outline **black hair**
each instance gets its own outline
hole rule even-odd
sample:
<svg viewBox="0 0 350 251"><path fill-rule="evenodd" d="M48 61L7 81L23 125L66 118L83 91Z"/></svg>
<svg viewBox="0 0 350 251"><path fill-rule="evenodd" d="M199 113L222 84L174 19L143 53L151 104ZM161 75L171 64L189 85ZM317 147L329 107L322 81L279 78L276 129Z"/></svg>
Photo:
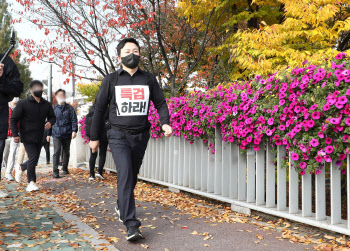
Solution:
<svg viewBox="0 0 350 251"><path fill-rule="evenodd" d="M132 43L136 44L140 51L140 46L136 39L134 38L125 38L123 39L118 43L117 48L117 52L120 57L121 51L121 49L124 48L125 44L129 42Z"/></svg>
<svg viewBox="0 0 350 251"><path fill-rule="evenodd" d="M64 94L65 95L66 95L66 91L62 89L58 89L55 93L55 97L59 92L63 92Z"/></svg>
<svg viewBox="0 0 350 251"><path fill-rule="evenodd" d="M32 81L31 81L29 86L31 90L35 85L40 85L42 88L44 86L42 82L38 80L34 80Z"/></svg>

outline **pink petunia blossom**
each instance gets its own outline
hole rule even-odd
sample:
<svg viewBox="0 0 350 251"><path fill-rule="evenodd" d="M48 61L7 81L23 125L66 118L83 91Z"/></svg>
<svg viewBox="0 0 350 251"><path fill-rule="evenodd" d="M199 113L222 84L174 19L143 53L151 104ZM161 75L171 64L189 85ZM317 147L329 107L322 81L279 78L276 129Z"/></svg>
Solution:
<svg viewBox="0 0 350 251"><path fill-rule="evenodd" d="M325 148L325 152L329 154L333 152L333 146L328 146Z"/></svg>
<svg viewBox="0 0 350 251"><path fill-rule="evenodd" d="M291 159L295 161L297 161L299 159L299 155L297 153L293 152L291 155Z"/></svg>

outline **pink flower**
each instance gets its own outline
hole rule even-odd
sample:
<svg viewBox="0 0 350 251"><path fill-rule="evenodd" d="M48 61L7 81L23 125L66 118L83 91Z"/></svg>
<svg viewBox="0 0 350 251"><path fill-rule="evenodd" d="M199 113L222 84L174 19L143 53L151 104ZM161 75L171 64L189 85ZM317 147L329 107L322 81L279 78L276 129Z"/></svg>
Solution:
<svg viewBox="0 0 350 251"><path fill-rule="evenodd" d="M315 169L315 174L317 175L321 173L321 170L317 169L316 171Z"/></svg>
<svg viewBox="0 0 350 251"><path fill-rule="evenodd" d="M322 162L323 161L323 157L318 155L319 156L316 156L315 160L318 162Z"/></svg>
<svg viewBox="0 0 350 251"><path fill-rule="evenodd" d="M315 110L317 108L317 104L313 104L310 108L310 110Z"/></svg>
<svg viewBox="0 0 350 251"><path fill-rule="evenodd" d="M328 146L325 148L325 152L329 154L333 152L333 146Z"/></svg>
<svg viewBox="0 0 350 251"><path fill-rule="evenodd" d="M269 124L267 125L272 125L274 122L274 118L269 118L267 123Z"/></svg>
<svg viewBox="0 0 350 251"><path fill-rule="evenodd" d="M332 142L331 138L327 137L325 140L326 145L327 144L331 144Z"/></svg>
<svg viewBox="0 0 350 251"><path fill-rule="evenodd" d="M259 146L258 145L254 145L253 148L255 151L259 151Z"/></svg>
<svg viewBox="0 0 350 251"><path fill-rule="evenodd" d="M324 158L325 161L327 162L331 162L332 160L330 156L329 155L325 155Z"/></svg>
<svg viewBox="0 0 350 251"><path fill-rule="evenodd" d="M305 162L301 162L299 165L301 169L305 169L307 165Z"/></svg>
<svg viewBox="0 0 350 251"><path fill-rule="evenodd" d="M339 156L339 160L345 160L346 158L346 154L342 154Z"/></svg>
<svg viewBox="0 0 350 251"><path fill-rule="evenodd" d="M297 161L299 159L299 155L298 154L293 152L291 155L291 159L295 161Z"/></svg>
<svg viewBox="0 0 350 251"><path fill-rule="evenodd" d="M330 106L327 102L323 107L324 112L325 111L328 111L330 108Z"/></svg>
<svg viewBox="0 0 350 251"><path fill-rule="evenodd" d="M314 147L317 147L319 145L319 141L317 139L313 138L310 142L310 145Z"/></svg>
<svg viewBox="0 0 350 251"><path fill-rule="evenodd" d="M324 138L324 133L322 132L318 132L319 139L320 138Z"/></svg>
<svg viewBox="0 0 350 251"><path fill-rule="evenodd" d="M305 171L303 170L301 171L300 172L301 175L305 175Z"/></svg>
<svg viewBox="0 0 350 251"><path fill-rule="evenodd" d="M321 113L319 112L313 112L311 115L311 117L315 120L321 119L320 118Z"/></svg>

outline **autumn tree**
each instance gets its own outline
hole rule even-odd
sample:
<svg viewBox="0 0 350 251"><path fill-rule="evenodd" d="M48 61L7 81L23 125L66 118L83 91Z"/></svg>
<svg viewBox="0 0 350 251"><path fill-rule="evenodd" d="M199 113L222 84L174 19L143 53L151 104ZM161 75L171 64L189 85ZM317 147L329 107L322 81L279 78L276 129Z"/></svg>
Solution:
<svg viewBox="0 0 350 251"><path fill-rule="evenodd" d="M267 25L261 29L247 30L242 30L236 34L237 42L232 48L232 52L236 59L238 65L245 75L258 74L271 74L280 69L290 66L301 66L303 62L307 61L312 64L319 64L328 58L332 58L340 51L345 51L349 50L350 31L350 10L349 5L350 1L310 1L289 1L281 0L284 6L285 18L283 22L279 24Z"/></svg>
<svg viewBox="0 0 350 251"><path fill-rule="evenodd" d="M173 0L146 0L120 1L108 0L104 2L97 0L17 0L23 7L25 11L19 11L20 18L15 22L21 22L22 18L37 26L48 37L43 41L37 41L32 38L20 40L24 50L30 57L30 61L50 62L59 65L64 73L97 82L98 76L104 76L116 70L117 66L116 53L116 46L119 40L127 36L133 36L141 40L143 60L142 67L155 74L172 95L181 90L190 82L193 76L198 76L197 72L203 65L203 59L206 55L206 49L213 39L218 37L217 26L214 20L214 11L202 20L206 23L213 23L206 29L201 29L191 24L192 20L181 15L176 7L177 2ZM75 64L76 72L72 73L72 65ZM206 57L206 61L211 60Z"/></svg>

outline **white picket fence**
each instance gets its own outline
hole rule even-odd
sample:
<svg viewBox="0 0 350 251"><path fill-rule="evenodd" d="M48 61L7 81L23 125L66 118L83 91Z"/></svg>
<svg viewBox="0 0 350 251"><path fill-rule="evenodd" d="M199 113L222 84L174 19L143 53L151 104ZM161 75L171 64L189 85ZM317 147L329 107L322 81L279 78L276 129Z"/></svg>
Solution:
<svg viewBox="0 0 350 251"><path fill-rule="evenodd" d="M261 145L259 152L250 151L246 154L241 154L236 144L222 142L219 130L217 129L215 137L215 154L211 153L200 140L191 145L183 138L175 137L150 140L140 172L139 179L155 183L232 204L232 210L250 214L250 209L270 214L314 226L345 234L350 236L350 217L345 221L341 216L341 172L333 161L329 175L330 187L330 216L326 216L326 176L324 171L315 176L314 186L312 186L312 175L308 173L301 176L291 167L292 161L289 157L289 170L281 167L282 157L286 155L286 150L284 146L272 150L269 145ZM350 193L349 154L347 160L347 215L350 215ZM116 171L112 155L108 153L105 168L110 171ZM299 179L301 183L301 204L299 207ZM275 153L277 151L277 167L274 163ZM87 151L87 161L91 152ZM287 181L287 172L289 177Z"/></svg>

